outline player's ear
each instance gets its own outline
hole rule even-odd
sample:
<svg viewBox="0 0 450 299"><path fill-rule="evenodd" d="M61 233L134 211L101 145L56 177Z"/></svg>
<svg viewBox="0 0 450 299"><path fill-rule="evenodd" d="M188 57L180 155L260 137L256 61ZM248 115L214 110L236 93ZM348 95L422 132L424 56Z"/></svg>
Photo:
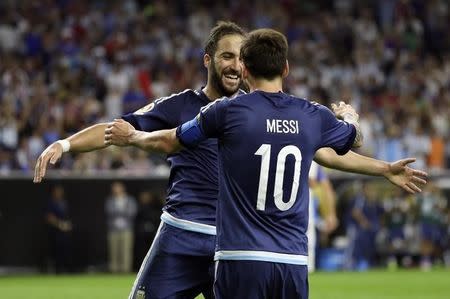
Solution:
<svg viewBox="0 0 450 299"><path fill-rule="evenodd" d="M286 62L285 67L282 74L282 78L286 78L288 76L289 72L289 64L287 59Z"/></svg>
<svg viewBox="0 0 450 299"><path fill-rule="evenodd" d="M211 58L209 54L204 54L203 61L205 67L208 68L209 68L209 67L211 63Z"/></svg>
<svg viewBox="0 0 450 299"><path fill-rule="evenodd" d="M242 79L244 79L248 78L249 73L244 63L241 63L242 69Z"/></svg>

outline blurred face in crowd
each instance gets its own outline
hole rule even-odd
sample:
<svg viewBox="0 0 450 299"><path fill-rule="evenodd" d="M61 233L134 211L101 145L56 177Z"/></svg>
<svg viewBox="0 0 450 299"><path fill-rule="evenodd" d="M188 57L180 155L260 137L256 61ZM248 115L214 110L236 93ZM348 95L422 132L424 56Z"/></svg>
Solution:
<svg viewBox="0 0 450 299"><path fill-rule="evenodd" d="M218 43L217 49L213 57L206 55L205 58L205 62L207 66L209 74L208 78L209 78L211 84L221 96L231 96L237 92L241 83L242 67L240 60L240 49L243 38L242 35L233 34L231 35L225 35Z"/></svg>
<svg viewBox="0 0 450 299"><path fill-rule="evenodd" d="M116 182L112 184L112 194L115 196L123 196L121 195L125 194L125 188L123 184L119 182Z"/></svg>
<svg viewBox="0 0 450 299"><path fill-rule="evenodd" d="M64 195L64 189L60 186L56 186L53 191L53 197L55 200L59 200L63 199Z"/></svg>

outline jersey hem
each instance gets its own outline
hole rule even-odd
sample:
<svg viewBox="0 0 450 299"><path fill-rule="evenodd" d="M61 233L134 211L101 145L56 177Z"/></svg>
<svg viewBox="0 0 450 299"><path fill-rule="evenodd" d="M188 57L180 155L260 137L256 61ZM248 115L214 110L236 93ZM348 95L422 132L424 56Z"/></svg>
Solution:
<svg viewBox="0 0 450 299"><path fill-rule="evenodd" d="M161 220L165 223L167 224L184 230L196 232L211 235L216 235L216 227L211 225L204 224L183 219L177 218L169 214L168 212L164 211L161 216Z"/></svg>
<svg viewBox="0 0 450 299"><path fill-rule="evenodd" d="M291 264L300 265L307 265L308 261L308 256L304 255L289 254L264 251L232 250L226 250L222 251L218 251L215 253L214 260L244 260L261 261L270 262Z"/></svg>

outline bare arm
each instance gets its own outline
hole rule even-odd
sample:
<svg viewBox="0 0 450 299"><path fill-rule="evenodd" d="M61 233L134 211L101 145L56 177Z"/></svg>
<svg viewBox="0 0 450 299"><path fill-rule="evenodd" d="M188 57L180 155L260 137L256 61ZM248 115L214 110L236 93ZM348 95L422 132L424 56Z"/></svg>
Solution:
<svg viewBox="0 0 450 299"><path fill-rule="evenodd" d="M89 127L71 136L66 139L70 142L70 152L87 152L102 149L108 146L104 143L104 139L105 131L109 123L101 123Z"/></svg>
<svg viewBox="0 0 450 299"><path fill-rule="evenodd" d="M70 148L66 151L75 152L86 152L101 149L107 147L104 142L104 134L108 124L104 123L100 123L89 127L65 139L64 141ZM46 173L47 168L49 163L54 164L60 159L64 151L61 143L55 142L47 147L38 158L35 167L34 182L37 183L41 182Z"/></svg>
<svg viewBox="0 0 450 299"><path fill-rule="evenodd" d="M130 141L130 144L141 149L146 151L157 152L168 154L173 153L179 151L182 147L178 140L176 136L176 128L173 129L151 132L135 131Z"/></svg>
<svg viewBox="0 0 450 299"><path fill-rule="evenodd" d="M183 147L180 144L176 135L176 128L151 132L138 131L129 123L123 120L119 119L108 125L107 129L105 131L104 139L106 145L129 146L134 146L146 151L153 152L158 152L168 154L178 151Z"/></svg>
<svg viewBox="0 0 450 299"><path fill-rule="evenodd" d="M342 156L337 155L332 148L320 148L315 155L314 160L321 165L326 167L344 171L374 176L383 176L393 184L402 188L410 193L421 192L421 189L417 186L426 184L425 178L427 177L427 173L422 171L413 169L407 165L415 161L415 158L409 158L390 163L383 161L360 155L351 151Z"/></svg>

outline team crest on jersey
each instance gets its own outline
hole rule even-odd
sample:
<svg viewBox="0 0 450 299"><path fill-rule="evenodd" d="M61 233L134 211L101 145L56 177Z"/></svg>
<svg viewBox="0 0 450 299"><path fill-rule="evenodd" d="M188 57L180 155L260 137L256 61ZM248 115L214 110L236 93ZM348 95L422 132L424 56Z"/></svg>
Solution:
<svg viewBox="0 0 450 299"><path fill-rule="evenodd" d="M155 105L154 103L151 103L147 105L134 112L134 114L139 115L141 115L152 110L153 109Z"/></svg>
<svg viewBox="0 0 450 299"><path fill-rule="evenodd" d="M136 299L145 299L146 295L145 297L145 291L142 290L138 290L136 293Z"/></svg>

